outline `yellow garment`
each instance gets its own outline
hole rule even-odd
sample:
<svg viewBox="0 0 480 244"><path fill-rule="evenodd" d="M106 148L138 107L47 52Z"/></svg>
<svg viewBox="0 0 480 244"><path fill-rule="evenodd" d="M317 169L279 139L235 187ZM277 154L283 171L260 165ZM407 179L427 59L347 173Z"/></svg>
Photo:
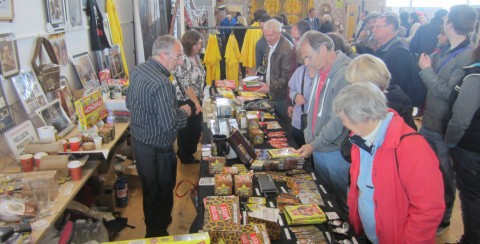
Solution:
<svg viewBox="0 0 480 244"><path fill-rule="evenodd" d="M105 4L106 6L106 11L108 15L110 26L112 37L112 42L119 45L122 59L123 67L127 78L129 77L129 73L128 66L126 60L125 53L123 47L123 35L120 23L114 2L114 0L106 0Z"/></svg>
<svg viewBox="0 0 480 244"><path fill-rule="evenodd" d="M226 47L225 55L226 67L226 79L229 80L235 80L236 84L237 87L238 84L239 72L239 65L238 65L241 58L241 56L237 40L236 41L235 35L231 34L230 34Z"/></svg>
<svg viewBox="0 0 480 244"><path fill-rule="evenodd" d="M241 52L242 62L244 67L251 68L256 67L255 47L257 42L262 36L262 30L260 29L248 29L245 34L245 36ZM253 27L257 26L256 27L260 26L259 23L260 22L256 22L251 25Z"/></svg>
<svg viewBox="0 0 480 244"><path fill-rule="evenodd" d="M216 35L210 34L208 40L207 46L205 52L204 62L206 67L206 79L207 85L211 85L212 80L220 80L220 63L221 57L217 39Z"/></svg>

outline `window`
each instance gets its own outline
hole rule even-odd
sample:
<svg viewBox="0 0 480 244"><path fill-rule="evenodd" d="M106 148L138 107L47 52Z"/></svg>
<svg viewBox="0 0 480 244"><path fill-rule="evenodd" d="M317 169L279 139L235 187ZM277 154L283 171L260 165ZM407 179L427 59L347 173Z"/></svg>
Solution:
<svg viewBox="0 0 480 244"><path fill-rule="evenodd" d="M410 7L410 1L412 0L386 0L386 6L389 7Z"/></svg>

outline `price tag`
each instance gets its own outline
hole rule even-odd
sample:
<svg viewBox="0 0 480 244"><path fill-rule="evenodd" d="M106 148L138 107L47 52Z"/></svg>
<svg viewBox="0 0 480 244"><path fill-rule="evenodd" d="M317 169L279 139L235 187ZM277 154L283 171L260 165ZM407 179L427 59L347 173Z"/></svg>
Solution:
<svg viewBox="0 0 480 244"><path fill-rule="evenodd" d="M291 236L289 232L289 229L288 228L284 228L284 232L287 239L287 240L291 240Z"/></svg>
<svg viewBox="0 0 480 244"><path fill-rule="evenodd" d="M271 201L269 201L269 205L271 208L275 208L275 206L273 202Z"/></svg>
<svg viewBox="0 0 480 244"><path fill-rule="evenodd" d="M332 242L331 237L329 232L324 232L324 233L328 240L328 243L331 243Z"/></svg>
<svg viewBox="0 0 480 244"><path fill-rule="evenodd" d="M257 188L255 188L256 195L259 196L261 195L259 189Z"/></svg>
<svg viewBox="0 0 480 244"><path fill-rule="evenodd" d="M334 220L339 219L339 215L335 212L325 212L326 215L329 220Z"/></svg>
<svg viewBox="0 0 480 244"><path fill-rule="evenodd" d="M286 189L282 186L280 187L283 193L287 193Z"/></svg>
<svg viewBox="0 0 480 244"><path fill-rule="evenodd" d="M279 213L278 220L279 225L283 227L284 225L283 219L282 218L280 214Z"/></svg>
<svg viewBox="0 0 480 244"><path fill-rule="evenodd" d="M64 194L65 195L67 196L72 194L73 187L73 183L68 183L65 189Z"/></svg>
<svg viewBox="0 0 480 244"><path fill-rule="evenodd" d="M247 223L247 213L244 209L244 211L242 211L243 219L243 225L246 225Z"/></svg>
<svg viewBox="0 0 480 244"><path fill-rule="evenodd" d="M327 193L324 187L322 186L324 185L319 184L320 189L321 189L324 194L328 194Z"/></svg>
<svg viewBox="0 0 480 244"><path fill-rule="evenodd" d="M352 237L352 241L354 244L358 244L358 242L355 237Z"/></svg>
<svg viewBox="0 0 480 244"><path fill-rule="evenodd" d="M314 172L311 172L311 173L313 180L317 180L315 175Z"/></svg>
<svg viewBox="0 0 480 244"><path fill-rule="evenodd" d="M331 202L329 201L327 201L328 205L332 208L333 208L333 206Z"/></svg>

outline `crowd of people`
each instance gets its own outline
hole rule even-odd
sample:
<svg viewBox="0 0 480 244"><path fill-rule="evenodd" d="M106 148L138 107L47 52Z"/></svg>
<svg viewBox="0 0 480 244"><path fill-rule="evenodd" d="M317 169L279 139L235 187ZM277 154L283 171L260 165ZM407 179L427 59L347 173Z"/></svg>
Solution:
<svg viewBox="0 0 480 244"><path fill-rule="evenodd" d="M268 93L279 118L291 125L286 131L296 140L301 157L312 159L315 173L322 186L334 196L342 217L349 219L357 234L364 234L371 243L435 242L435 237L449 226L457 188L460 197L464 228L464 233L459 243L480 243L480 119L480 46L471 42L470 34L476 26L478 12L468 5L457 5L448 10L438 10L429 24L415 12L397 15L362 12L353 39L348 41L333 31L331 16L323 16L321 21L317 18L315 9L311 9L307 17L292 25L289 33L282 29L287 20L279 16L270 17L264 9L257 10L251 26L261 26L262 36L255 40L256 52L254 69L260 71L264 82L257 92ZM197 163L193 156L201 133L203 88L205 83L205 72L199 57L204 39L196 30L189 30L178 40L171 36L161 36L154 42L152 57L132 70L126 105L131 111L131 129L138 172L142 183L147 237L166 235L173 203L172 189L175 183L176 159L173 144L177 138L179 159L183 163ZM413 116L415 106L423 116L421 128L418 132ZM237 14L234 25L246 25L245 19ZM231 24L232 17L227 15L225 24ZM253 38L244 39L241 46Z"/></svg>

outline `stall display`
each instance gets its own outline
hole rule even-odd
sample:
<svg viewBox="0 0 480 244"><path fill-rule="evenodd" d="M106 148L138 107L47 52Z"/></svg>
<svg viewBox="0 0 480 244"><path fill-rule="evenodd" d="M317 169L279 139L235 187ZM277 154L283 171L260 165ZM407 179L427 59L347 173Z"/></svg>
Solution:
<svg viewBox="0 0 480 244"><path fill-rule="evenodd" d="M13 119L12 111L6 99L5 94L3 87L3 77L0 76L0 134L2 134L7 130L15 125L15 123Z"/></svg>
<svg viewBox="0 0 480 244"><path fill-rule="evenodd" d="M33 118L33 112L39 108L47 104L47 99L36 77L32 71L22 71L19 75L11 78L12 82L25 110L26 114Z"/></svg>
<svg viewBox="0 0 480 244"><path fill-rule="evenodd" d="M100 87L99 79L98 78L89 54L86 52L80 54L74 55L71 61L74 66L82 85L85 90L86 95L90 94L96 90Z"/></svg>
<svg viewBox="0 0 480 244"><path fill-rule="evenodd" d="M89 95L76 101L75 100L75 105L77 113L79 120L79 125L82 130L86 130L92 127L98 123L98 122L107 117L108 112L104 103L101 91L97 91Z"/></svg>
<svg viewBox="0 0 480 244"><path fill-rule="evenodd" d="M53 126L57 132L59 136L63 136L70 132L74 128L74 124L73 124L61 105L59 99L57 99L52 102L36 110L36 112L40 118L41 118L45 125L49 126Z"/></svg>
<svg viewBox="0 0 480 244"><path fill-rule="evenodd" d="M17 45L15 37L13 33L7 33L3 34L0 34L0 74L6 78L9 78L16 75L20 72L20 65L19 61ZM13 9L13 0L11 3Z"/></svg>

